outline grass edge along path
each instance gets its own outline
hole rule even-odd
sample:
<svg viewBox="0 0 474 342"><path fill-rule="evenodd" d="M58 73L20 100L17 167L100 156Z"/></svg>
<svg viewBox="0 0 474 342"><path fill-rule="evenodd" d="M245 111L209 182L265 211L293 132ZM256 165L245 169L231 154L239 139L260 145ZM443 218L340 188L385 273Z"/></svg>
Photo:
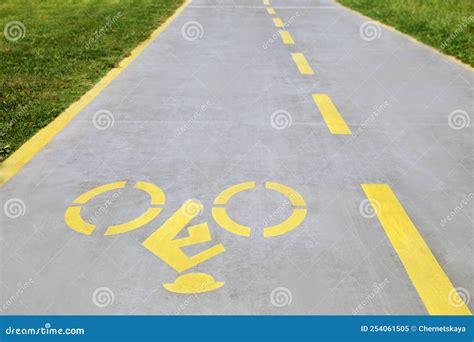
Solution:
<svg viewBox="0 0 474 342"><path fill-rule="evenodd" d="M459 62L470 68L474 68L474 1L470 0L387 0L383 1L375 0L337 0L337 2L344 6L376 20L406 34L446 55L453 57Z"/></svg>
<svg viewBox="0 0 474 342"><path fill-rule="evenodd" d="M51 0L45 1L20 1L13 0L0 3L0 86L0 155L1 167L5 168L6 160L10 156L39 131L45 127L95 86L106 74L112 70L141 43L146 39L184 4L184 0L164 0L158 3L151 1L97 1L60 3ZM6 30L13 22L16 26L16 30Z"/></svg>

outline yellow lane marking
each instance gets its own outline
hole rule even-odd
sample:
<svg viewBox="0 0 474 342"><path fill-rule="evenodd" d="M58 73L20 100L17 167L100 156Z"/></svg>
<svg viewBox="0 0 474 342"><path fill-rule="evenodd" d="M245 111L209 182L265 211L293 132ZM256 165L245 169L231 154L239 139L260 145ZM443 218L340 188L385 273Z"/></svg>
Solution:
<svg viewBox="0 0 474 342"><path fill-rule="evenodd" d="M283 222L277 225L269 227L264 228L264 237L272 237L284 234L298 227L305 219L307 210L305 209L294 209L293 212L289 218Z"/></svg>
<svg viewBox="0 0 474 342"><path fill-rule="evenodd" d="M107 85L112 81L131 63L137 58L144 49L168 27L173 21L191 2L191 0L186 0L172 15L144 41L131 51L128 57L124 58L119 64L117 68L112 69L90 90L85 94L76 102L71 105L55 119L49 124L38 132L0 165L0 187L2 186L18 172L26 164L46 145L87 105L98 96Z"/></svg>
<svg viewBox="0 0 474 342"><path fill-rule="evenodd" d="M251 231L250 227L244 226L236 222L229 217L225 208L217 207L212 207L212 215L217 224L228 231L239 236L250 237Z"/></svg>
<svg viewBox="0 0 474 342"><path fill-rule="evenodd" d="M312 96L314 101L318 107L329 129L332 134L345 135L350 135L351 131L341 115L333 103L328 95L324 94L313 94Z"/></svg>
<svg viewBox="0 0 474 342"><path fill-rule="evenodd" d="M203 207L199 201L195 200L188 200L170 218L144 241L142 245L178 272L182 272L207 260L225 251L223 244L217 244L210 248L190 257L184 253L181 249L183 247L210 241L211 237L207 223L200 224L188 227L189 237L174 239L187 225L190 221L202 211ZM192 212L185 209L191 205L199 209Z"/></svg>
<svg viewBox="0 0 474 342"><path fill-rule="evenodd" d="M270 5L270 1L268 0L263 0L263 4L266 5Z"/></svg>
<svg viewBox="0 0 474 342"><path fill-rule="evenodd" d="M306 204L303 198L298 192L291 188L285 185L279 183L271 182L266 182L265 184L265 188L279 192L286 196L290 201L290 203L294 206L306 206Z"/></svg>
<svg viewBox="0 0 474 342"><path fill-rule="evenodd" d="M273 15L277 14L276 13L273 7L266 7L268 14Z"/></svg>
<svg viewBox="0 0 474 342"><path fill-rule="evenodd" d="M307 75L314 74L313 70L307 61L303 53L292 53L291 55L301 74Z"/></svg>
<svg viewBox="0 0 474 342"><path fill-rule="evenodd" d="M443 270L393 192L388 184L361 184L363 190L377 213L378 218L407 272L412 282L430 315L471 315L469 308L463 303L448 277ZM455 302L452 297L454 293L457 301Z"/></svg>
<svg viewBox="0 0 474 342"><path fill-rule="evenodd" d="M280 30L279 32L282 40L284 44L294 44L294 41L291 35L288 31L284 30Z"/></svg>
<svg viewBox="0 0 474 342"><path fill-rule="evenodd" d="M86 235L90 235L95 230L95 226L83 220L80 213L82 208L80 207L68 207L65 214L65 221L68 226L72 229L79 233Z"/></svg>
<svg viewBox="0 0 474 342"><path fill-rule="evenodd" d="M105 184L106 185L99 186L90 190L76 198L73 202L75 204L83 204L87 202L93 198L103 193L113 190L125 187L126 183L126 181L120 181L122 182L117 182Z"/></svg>
<svg viewBox="0 0 474 342"><path fill-rule="evenodd" d="M278 28L283 28L284 26L284 24L281 18L273 18L274 25Z"/></svg>
<svg viewBox="0 0 474 342"><path fill-rule="evenodd" d="M163 205L165 202L165 195L161 188L152 183L150 183L138 181L135 185L134 188L142 190L146 192L150 195L151 199L151 205Z"/></svg>
<svg viewBox="0 0 474 342"><path fill-rule="evenodd" d="M243 191L255 188L256 184L255 182L244 182L246 183L241 183L230 187L224 190L215 198L214 203L214 204L219 205L224 205L236 194L242 191Z"/></svg>
<svg viewBox="0 0 474 342"><path fill-rule="evenodd" d="M148 208L147 211L138 217L128 222L122 224L109 226L104 235L106 236L124 233L131 231L140 227L148 223L154 219L162 210L162 208Z"/></svg>

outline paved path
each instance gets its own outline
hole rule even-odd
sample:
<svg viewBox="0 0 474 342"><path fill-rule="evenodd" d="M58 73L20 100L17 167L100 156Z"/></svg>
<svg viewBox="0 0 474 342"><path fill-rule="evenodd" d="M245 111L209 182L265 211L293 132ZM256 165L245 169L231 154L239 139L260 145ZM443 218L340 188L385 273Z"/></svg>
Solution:
<svg viewBox="0 0 474 342"><path fill-rule="evenodd" d="M467 314L472 308L468 295L474 293L473 273L472 128L464 123L472 112L473 71L411 40L329 0L259 1L194 0L143 53L2 188L0 288L2 313L23 314ZM191 232L191 238L176 242L172 237L185 237ZM181 294L175 291L202 291L206 293ZM110 188L87 192L111 182ZM186 257L210 249L196 258ZM189 273L203 273L204 280ZM210 275L216 282L206 282Z"/></svg>

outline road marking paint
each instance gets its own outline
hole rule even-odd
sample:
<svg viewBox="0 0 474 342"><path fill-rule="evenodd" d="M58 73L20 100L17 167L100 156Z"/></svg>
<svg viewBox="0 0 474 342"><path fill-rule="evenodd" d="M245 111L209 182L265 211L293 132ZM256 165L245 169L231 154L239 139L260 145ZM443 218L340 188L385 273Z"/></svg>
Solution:
<svg viewBox="0 0 474 342"><path fill-rule="evenodd" d="M249 190L255 188L256 184L255 182L244 182L246 183L241 183L230 187L222 191L215 199L213 203L216 205L225 205L233 196L242 191Z"/></svg>
<svg viewBox="0 0 474 342"><path fill-rule="evenodd" d="M72 206L67 208L65 215L65 221L68 226L72 229L79 233L86 235L90 235L95 230L96 226L89 223L83 220L80 213L82 208L77 206L75 207Z"/></svg>
<svg viewBox="0 0 474 342"><path fill-rule="evenodd" d="M251 233L251 228L240 224L233 220L228 214L225 207L213 207L211 211L214 219L219 226L232 233L239 236L250 237ZM292 214L283 222L277 225L269 227L265 227L263 233L264 237L272 237L286 233L296 228L304 221L306 214L306 208L294 208ZM295 190L283 184L272 182L266 182L264 188L279 192L287 197L290 204L296 207L305 207L306 204L302 196ZM255 182L247 182L232 186L226 189L219 194L214 201L214 205L226 205L233 196L242 191L253 189L257 186Z"/></svg>
<svg viewBox="0 0 474 342"><path fill-rule="evenodd" d="M291 188L285 185L279 183L271 182L266 182L265 184L265 188L279 192L287 197L292 205L295 206L306 206L306 204L303 198L298 192Z"/></svg>
<svg viewBox="0 0 474 342"><path fill-rule="evenodd" d="M239 224L229 217L225 208L221 207L212 207L212 215L217 224L226 230L236 235L247 237L250 237L251 233L250 227Z"/></svg>
<svg viewBox="0 0 474 342"><path fill-rule="evenodd" d="M106 184L94 188L77 197L73 202L71 206L66 209L65 216L65 222L70 228L82 234L88 235L92 234L96 227L91 223L84 220L81 216L81 206L97 196L109 191L124 188L127 182L123 181ZM143 214L136 218L125 223L116 225L112 225L108 227L104 235L106 236L124 233L134 230L152 221L162 210L162 208L148 208ZM144 191L150 196L151 201L151 205L165 205L165 195L161 188L151 183L143 182L136 182L134 188Z"/></svg>
<svg viewBox="0 0 474 342"><path fill-rule="evenodd" d="M412 282L430 315L472 315L469 309L465 304L459 305L453 305L449 300L456 291L453 285L439 264L426 243L388 184L361 184L362 188L373 207L377 209L377 215L380 222L405 268Z"/></svg>
<svg viewBox="0 0 474 342"><path fill-rule="evenodd" d="M273 7L266 7L268 14L273 15L277 14L276 13Z"/></svg>
<svg viewBox="0 0 474 342"><path fill-rule="evenodd" d="M161 188L152 183L137 181L134 187L134 188L142 190L149 194L149 195L151 199L151 205L164 205L165 203L165 195Z"/></svg>
<svg viewBox="0 0 474 342"><path fill-rule="evenodd" d="M15 152L0 165L0 187L2 186L18 172L72 120L82 109L90 103L129 65L140 55L143 50L167 28L191 2L191 0L186 0L161 26L151 33L149 37L130 52L128 56L118 63L118 67L112 69L91 89L76 102L72 104L45 127L39 131L25 143Z"/></svg>
<svg viewBox="0 0 474 342"><path fill-rule="evenodd" d="M268 0L263 0L263 4L266 5L270 5L270 1Z"/></svg>
<svg viewBox="0 0 474 342"><path fill-rule="evenodd" d="M183 294L203 293L212 291L217 289L223 286L225 282L216 282L213 276L203 273L190 273L179 276L174 283L163 284L164 288L171 292Z"/></svg>
<svg viewBox="0 0 474 342"><path fill-rule="evenodd" d="M182 272L220 254L225 251L224 245L220 244L215 245L197 254L190 257L181 250L182 247L189 246L210 241L211 237L207 223L198 224L188 227L188 237L180 238L175 239L176 235L186 227L188 223L202 211L203 207L199 201L191 199L187 201L161 226L144 241L142 245L178 272ZM185 209L191 204L200 209L191 213Z"/></svg>
<svg viewBox="0 0 474 342"><path fill-rule="evenodd" d="M284 24L281 18L273 18L274 25L278 28L283 28L284 26Z"/></svg>
<svg viewBox="0 0 474 342"><path fill-rule="evenodd" d="M291 55L301 74L308 75L314 74L313 70L307 61L303 53L292 53Z"/></svg>
<svg viewBox="0 0 474 342"><path fill-rule="evenodd" d="M272 237L284 234L296 228L304 221L307 212L306 208L295 208L290 216L284 221L274 226L264 228L264 237ZM279 183L271 182L265 182L265 188L267 189L276 191L286 196L292 206L301 206L305 207L306 204L303 198L298 192L291 188L285 185Z"/></svg>
<svg viewBox="0 0 474 342"><path fill-rule="evenodd" d="M93 198L103 193L125 187L126 183L126 181L123 181L119 182L109 183L95 188L90 190L76 198L73 202L75 204L83 204L87 202Z"/></svg>
<svg viewBox="0 0 474 342"><path fill-rule="evenodd" d="M264 237L272 237L284 234L298 227L304 220L306 216L307 210L299 208L300 209L293 209L292 213L285 221L274 226L264 228Z"/></svg>
<svg viewBox="0 0 474 342"><path fill-rule="evenodd" d="M350 135L351 131L341 115L333 103L328 95L324 94L313 94L312 96L314 101L319 109L329 129L332 134L345 135Z"/></svg>
<svg viewBox="0 0 474 342"><path fill-rule="evenodd" d="M284 30L280 30L279 32L282 40L284 44L294 44L294 41L291 35L288 31Z"/></svg>
<svg viewBox="0 0 474 342"><path fill-rule="evenodd" d="M149 208L143 214L136 218L128 222L121 224L109 226L104 235L107 236L119 234L128 232L138 228L152 221L162 210L162 208Z"/></svg>

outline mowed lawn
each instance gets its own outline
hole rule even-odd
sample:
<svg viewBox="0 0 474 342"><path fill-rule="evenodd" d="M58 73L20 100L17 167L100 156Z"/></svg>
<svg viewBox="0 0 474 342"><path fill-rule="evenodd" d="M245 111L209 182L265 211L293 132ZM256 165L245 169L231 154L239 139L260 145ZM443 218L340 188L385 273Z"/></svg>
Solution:
<svg viewBox="0 0 474 342"><path fill-rule="evenodd" d="M474 0L338 0L341 4L354 9L370 17L392 26L402 32L406 33L446 54L454 56L465 63L474 66Z"/></svg>
<svg viewBox="0 0 474 342"><path fill-rule="evenodd" d="M76 101L134 48L179 7L183 0L139 0L135 1L99 0L65 1L49 0L1 0L0 6L0 160L4 160L40 129L46 125L71 104Z"/></svg>

